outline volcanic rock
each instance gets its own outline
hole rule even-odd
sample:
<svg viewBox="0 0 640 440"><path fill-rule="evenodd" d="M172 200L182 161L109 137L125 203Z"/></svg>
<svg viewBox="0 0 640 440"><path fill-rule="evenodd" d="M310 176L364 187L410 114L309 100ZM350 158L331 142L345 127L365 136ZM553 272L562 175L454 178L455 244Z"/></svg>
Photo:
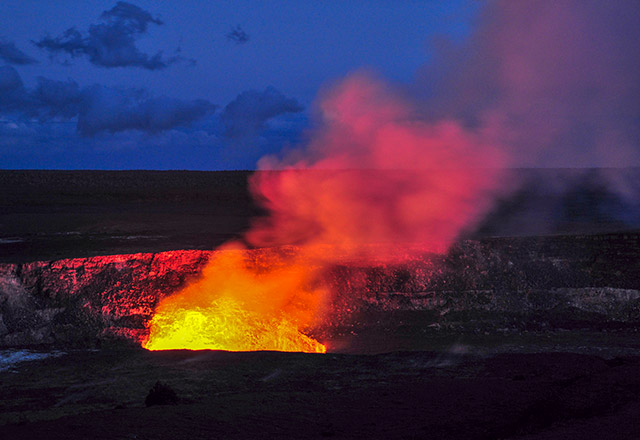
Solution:
<svg viewBox="0 0 640 440"><path fill-rule="evenodd" d="M5 331L0 331L0 346L9 346L43 344L55 344L67 346L82 346L93 345L99 340L123 339L138 342L145 333L144 323L151 317L155 306L160 299L184 285L187 280L195 278L208 259L209 253L202 251L174 251L155 254L118 255L32 263L0 265L0 312Z"/></svg>
<svg viewBox="0 0 640 440"><path fill-rule="evenodd" d="M337 332L354 331L373 326L413 327L425 331L451 330L475 332L556 328L618 329L640 326L640 236L636 234L611 234L607 235L522 238L500 238L459 242L446 256L421 253L416 245L397 262L363 261L335 265L323 273L323 281L335 295L331 299L330 310L321 325L326 338ZM116 255L14 264L0 264L0 347L39 345L78 346L84 347L117 341L140 343L147 335L146 325L159 301L197 278L210 257L217 251L184 250L149 254ZM246 250L246 259L257 266L269 264L271 254L295 253L295 247Z"/></svg>

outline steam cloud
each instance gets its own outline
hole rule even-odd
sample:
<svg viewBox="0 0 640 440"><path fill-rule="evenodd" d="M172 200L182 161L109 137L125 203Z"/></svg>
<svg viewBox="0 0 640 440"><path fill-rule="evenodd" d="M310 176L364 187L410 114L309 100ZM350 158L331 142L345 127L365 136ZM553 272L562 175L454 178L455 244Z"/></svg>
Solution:
<svg viewBox="0 0 640 440"><path fill-rule="evenodd" d="M449 120L431 124L417 119L413 107L380 82L364 73L350 77L331 90L320 102L321 126L305 149L294 152L283 159L266 158L261 161L261 170L251 178L252 192L268 211L268 216L255 223L244 239L253 246L298 244L292 253L274 251L257 265L241 242L229 242L211 260L198 281L160 303L150 324L150 336L143 344L148 349L205 348L240 350L272 349L291 351L324 352L326 348L300 331L319 324L331 301L331 293L322 276L334 265L365 257L394 262L410 252L408 246L402 256L392 251L409 244L420 244L419 252L444 252L465 228L476 223L491 205L492 194L499 186L501 168L505 162L498 149L484 143L478 135ZM477 168L481 160L488 168Z"/></svg>
<svg viewBox="0 0 640 440"><path fill-rule="evenodd" d="M222 253L205 270L201 280L159 306L156 324L177 324L178 331L199 312L207 330L226 306L255 334L262 334L261 320L271 327L284 328L286 338L318 322L330 294L322 283L323 270L352 257L403 258L388 251L405 243L419 244L421 251L443 252L467 230L475 228L492 207L496 197L508 190L501 170L512 164L535 166L616 166L638 163L640 140L640 58L636 55L640 32L640 16L633 1L562 0L533 2L500 0L488 2L471 37L461 45L439 41L435 61L423 69L408 95L366 74L354 74L325 93L318 105L322 120L305 147L280 157L265 157L251 180L252 191L269 215L256 221L244 240L251 246L299 244L295 254L281 256L266 270L251 266L240 242L227 243L226 248L241 252ZM26 89L15 68L0 67L0 112L44 120L78 118L77 130L83 135L130 130L156 132L189 123L214 110L209 102L150 97L142 90L120 90L99 86L80 88L76 82L40 79L33 90ZM134 5L122 2L102 15L103 23L91 26L86 34L73 28L58 37L45 37L36 44L53 54L65 53L73 57L86 56L94 64L105 67L132 66L154 70L164 68L180 59L142 53L134 43L152 24L161 25L161 21ZM271 117L302 111L301 105L272 88L242 93L220 114L230 140L256 136ZM617 210L638 220L640 187L632 174L615 171L586 177L597 200L601 179L630 202ZM584 197L582 171L534 186L536 191L565 192L567 197ZM565 203L551 205L543 196L526 212L529 231L567 207ZM0 57L15 64L30 62L14 45L0 46ZM228 38L240 45L249 38L239 27ZM513 230L522 229L521 219L511 219ZM599 208L609 211L613 205L607 199ZM215 332L205 332L205 342Z"/></svg>
<svg viewBox="0 0 640 440"><path fill-rule="evenodd" d="M426 250L443 251L457 238L461 231L475 223L490 206L493 194L499 186L500 169L505 165L506 157L494 146L486 143L482 137L454 122L445 120L427 124L417 118L413 106L397 96L386 86L367 74L356 74L337 86L321 100L320 109L323 116L323 128L314 134L306 150L295 152L281 160L270 156L260 161L261 170L284 169L284 172L259 172L252 178L252 188L257 198L268 209L270 216L257 224L248 234L249 243L261 246L290 243L344 245L349 248L375 243L422 243Z"/></svg>
<svg viewBox="0 0 640 440"><path fill-rule="evenodd" d="M640 59L637 55L637 43L640 39L640 16L636 2L623 1L562 0L537 2L494 0L486 4L470 37L462 45L440 40L435 42L436 54L433 61L421 71L411 91L413 96L418 96L422 112L433 120L449 116L476 130L483 130L493 143L507 148L514 165L529 167L624 167L640 165ZM637 228L640 223L640 189L634 173L611 170L594 173L584 169L556 177L530 176L521 185L534 189L534 194L546 193L521 212L520 218L511 218L509 232L519 229L530 233L571 232L555 228L564 216L562 204L575 199L576 185L588 192L600 187L589 202L595 210L606 210L608 220Z"/></svg>
<svg viewBox="0 0 640 440"><path fill-rule="evenodd" d="M150 24L163 25L162 21L154 17L148 12L130 3L120 1L112 9L105 11L101 14L102 23L91 25L86 35L73 27L56 37L48 35L33 43L38 47L47 51L52 55L64 53L72 57L86 56L93 65L109 68L118 67L138 67L150 70L156 70L163 69L174 63L184 60L179 56L165 57L161 51L151 55L141 52L136 45L136 40L146 33Z"/></svg>
<svg viewBox="0 0 640 440"><path fill-rule="evenodd" d="M436 59L421 72L417 87L425 101L423 108L432 118L453 117L470 126L484 126L500 138L500 143L508 144L519 166L626 166L640 163L640 59L637 55L637 47L640 40L640 16L637 3L623 0L600 1L582 0L566 0L531 2L523 1L497 0L488 2L471 37L461 45L445 41L436 42Z"/></svg>
<svg viewBox="0 0 640 440"><path fill-rule="evenodd" d="M395 89L366 74L354 74L328 91L319 101L320 127L310 134L307 146L280 157L266 157L259 162L260 170L251 179L252 192L268 214L255 222L244 238L251 246L298 245L295 255L273 259L266 273L251 266L250 257L225 252L209 263L201 280L160 304L152 323L150 340L168 341L169 348L188 324L191 311L199 320L194 333L210 348L218 348L215 332L197 331L202 328L217 328L214 321L225 315L220 304L240 304L240 316L246 312L250 323L265 319L294 324L300 331L319 321L330 294L322 282L323 270L359 257L396 261L404 257L390 252L404 244L419 244L420 251L443 252L467 230L475 228L489 211L498 196L514 190L501 172L511 165L626 165L637 158L640 108L640 58L636 56L640 17L633 2L568 0L534 2L500 0L489 2L473 35L462 47L440 42L435 63L425 68L409 91ZM638 185L618 185L637 199ZM242 250L244 244L231 242L224 248ZM568 191L581 179L572 174Z"/></svg>

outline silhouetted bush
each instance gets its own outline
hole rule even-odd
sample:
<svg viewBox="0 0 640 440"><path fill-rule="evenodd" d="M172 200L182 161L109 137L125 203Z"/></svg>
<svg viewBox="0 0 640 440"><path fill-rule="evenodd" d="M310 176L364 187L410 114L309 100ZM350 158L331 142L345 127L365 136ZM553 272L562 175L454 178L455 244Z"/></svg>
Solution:
<svg viewBox="0 0 640 440"><path fill-rule="evenodd" d="M174 405L178 403L179 399L175 391L167 385L159 381L158 380L151 389L146 397L145 402L146 406L148 407L156 405Z"/></svg>

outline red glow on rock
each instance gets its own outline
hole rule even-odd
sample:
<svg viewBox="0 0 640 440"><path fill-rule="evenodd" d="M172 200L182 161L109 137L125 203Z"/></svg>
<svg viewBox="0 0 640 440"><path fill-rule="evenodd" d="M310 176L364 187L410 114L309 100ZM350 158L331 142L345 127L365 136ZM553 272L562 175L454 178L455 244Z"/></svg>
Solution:
<svg viewBox="0 0 640 440"><path fill-rule="evenodd" d="M325 268L359 259L401 262L404 256L391 248L419 244L420 252L444 252L465 229L474 225L488 209L497 188L504 159L493 146L485 144L480 136L451 121L427 123L416 118L414 109L379 82L365 75L354 75L330 91L320 103L324 125L314 136L306 149L294 152L283 159L265 157L250 182L255 197L268 211L268 216L255 221L245 240L257 247L296 244L297 252L286 258L274 258L259 266L248 264L238 243L228 244L237 257L213 258L205 270L202 280L161 302L151 323L146 347L156 349L168 348L269 349L292 351L324 351L309 342L305 332L321 320L323 313L337 313L326 308L332 293L322 280ZM286 344L273 344L285 338Z"/></svg>

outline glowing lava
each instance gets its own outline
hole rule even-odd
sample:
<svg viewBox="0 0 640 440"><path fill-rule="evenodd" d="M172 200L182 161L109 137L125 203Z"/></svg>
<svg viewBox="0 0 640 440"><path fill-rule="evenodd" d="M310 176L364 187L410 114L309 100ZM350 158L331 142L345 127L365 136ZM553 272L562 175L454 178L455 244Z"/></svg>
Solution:
<svg viewBox="0 0 640 440"><path fill-rule="evenodd" d="M389 251L400 244L424 243L423 251L444 252L466 228L474 225L489 209L499 184L503 155L480 135L453 121L426 122L415 118L419 112L381 83L365 75L354 75L335 87L321 101L323 128L314 133L306 149L292 152L284 158L266 157L259 162L260 171L249 180L252 193L269 215L255 221L244 237L245 242L263 251L264 261L251 260L251 252L233 243L208 264L199 282L162 301L149 325L150 335L144 346L153 350L177 348L240 350L270 350L324 352L326 347L305 334L322 320L324 312L341 315L341 310L326 310L332 296L322 278L332 266L357 258L372 261L403 260ZM280 255L263 250L290 244L297 245L295 255Z"/></svg>
<svg viewBox="0 0 640 440"><path fill-rule="evenodd" d="M143 346L150 350L185 349L214 349L234 351L270 350L320 353L327 352L324 345L304 334L303 330L312 325L324 294L320 289L311 287L311 276L313 268L292 258L270 254L267 268L249 258L250 252L240 249L226 249L216 255L205 269L201 280L161 302L149 324L150 335Z"/></svg>

